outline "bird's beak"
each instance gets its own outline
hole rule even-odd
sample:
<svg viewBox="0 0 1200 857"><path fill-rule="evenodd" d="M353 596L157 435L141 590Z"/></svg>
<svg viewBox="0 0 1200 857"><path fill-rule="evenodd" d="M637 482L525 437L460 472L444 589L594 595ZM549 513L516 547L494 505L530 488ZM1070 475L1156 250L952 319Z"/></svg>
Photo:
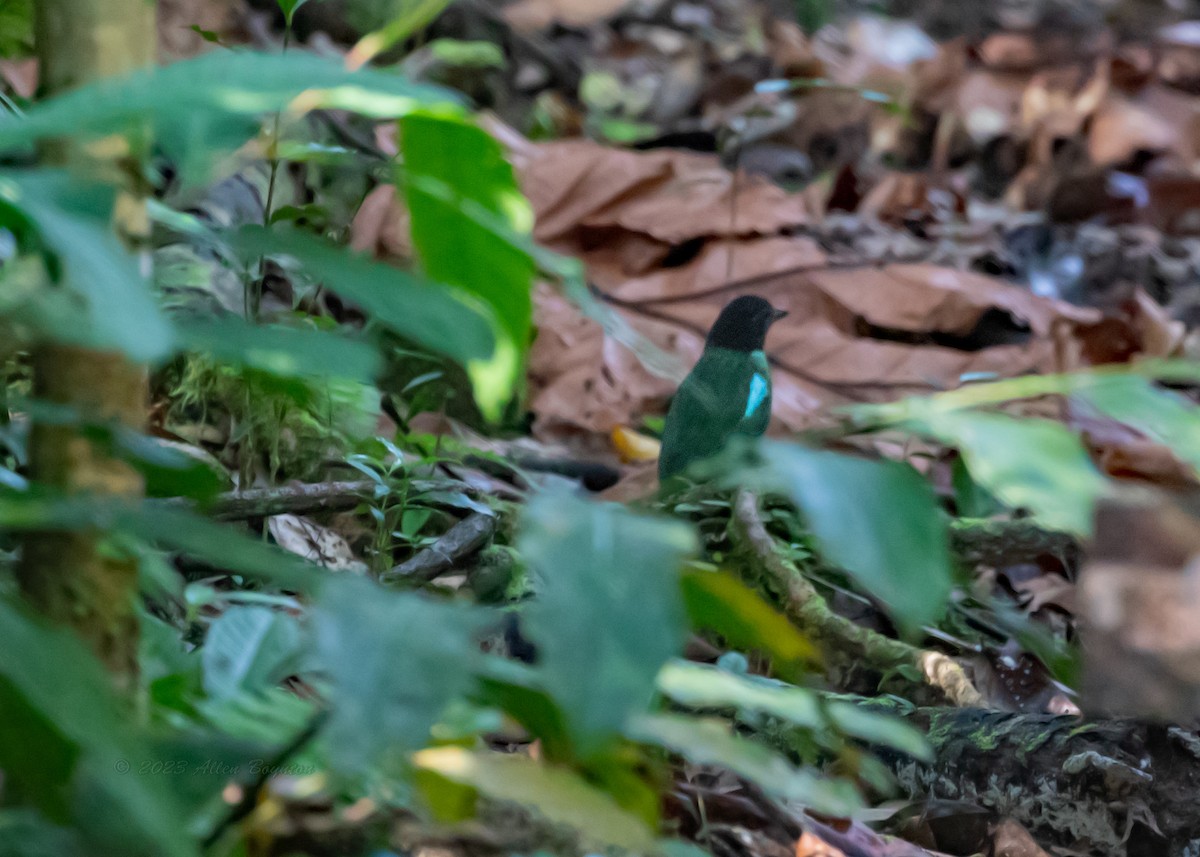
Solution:
<svg viewBox="0 0 1200 857"><path fill-rule="evenodd" d="M772 322L777 321L785 317L789 314L788 311L780 309L774 309L772 315Z"/></svg>

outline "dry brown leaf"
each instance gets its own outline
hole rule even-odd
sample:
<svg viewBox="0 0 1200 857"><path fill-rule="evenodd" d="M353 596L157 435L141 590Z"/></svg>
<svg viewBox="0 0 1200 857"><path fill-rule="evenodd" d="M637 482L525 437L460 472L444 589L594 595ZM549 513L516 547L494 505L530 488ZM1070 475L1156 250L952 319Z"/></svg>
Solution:
<svg viewBox="0 0 1200 857"><path fill-rule="evenodd" d="M850 270L827 270L827 256L810 237L788 234L808 220L803 199L750 176L735 178L711 156L671 151L635 154L580 140L516 147L513 161L537 215L535 238L586 263L589 278L638 332L689 366L699 357L707 330L725 303L740 293L759 293L791 314L773 329L767 347L775 363L774 429L794 431L820 423L828 406L954 388L966 373L990 373L1004 377L1059 369L1055 340L1100 320L1098 312L1044 299L994 278L931 265L898 265ZM607 439L614 427L636 427L643 416L662 412L679 379L658 378L557 292L544 287L535 295L537 335L529 359L530 402L536 435L543 439L578 436ZM394 257L408 254L403 211L389 187L371 194L355 222L354 246Z"/></svg>
<svg viewBox="0 0 1200 857"><path fill-rule="evenodd" d="M24 59L0 59L0 76L11 88L14 93L23 98L30 99L35 95L38 84L38 62L36 58L26 58Z"/></svg>
<svg viewBox="0 0 1200 857"><path fill-rule="evenodd" d="M862 855L866 857L936 857L933 852L912 843L876 832L861 821L837 819L821 821L809 815L804 818L803 823L816 842L822 842L835 853ZM814 854L830 853L815 850Z"/></svg>
<svg viewBox="0 0 1200 857"><path fill-rule="evenodd" d="M1018 822L1012 819L1004 819L997 826L993 836L993 857L1049 857L1048 853L1038 845L1027 830Z"/></svg>
<svg viewBox="0 0 1200 857"><path fill-rule="evenodd" d="M1182 353L1186 331L1183 323L1172 318L1169 313L1140 288L1135 290L1132 296L1110 311L1104 319L1079 329L1077 338L1082 347L1082 356L1090 366L1126 362L1137 356L1154 357L1173 357Z"/></svg>
<svg viewBox="0 0 1200 857"><path fill-rule="evenodd" d="M799 78L819 78L824 76L824 67L815 52L811 41L800 26L794 21L783 19L773 19L768 24L768 53L779 72L785 76Z"/></svg>
<svg viewBox="0 0 1200 857"><path fill-rule="evenodd" d="M296 515L284 514L268 518L268 528L271 535L282 549L334 571L366 572L366 565L355 557L346 539L331 529Z"/></svg>
<svg viewBox="0 0 1200 857"><path fill-rule="evenodd" d="M1200 91L1200 21L1181 21L1159 31L1157 40L1158 58L1157 72L1160 78L1169 85L1192 92Z"/></svg>
<svg viewBox="0 0 1200 857"><path fill-rule="evenodd" d="M212 49L216 46L206 40L192 27L224 35L231 25L234 6L233 0L157 0L157 21L160 58L166 61L173 61L194 56Z"/></svg>
<svg viewBox="0 0 1200 857"><path fill-rule="evenodd" d="M1159 717L1177 722L1189 722L1200 713L1200 615L1200 519L1194 497L1157 492L1153 495L1102 502L1097 517L1096 538L1080 576L1079 600L1085 668L1083 693L1087 708L1115 715Z"/></svg>
<svg viewBox="0 0 1200 857"><path fill-rule="evenodd" d="M1052 329L1097 322L1099 313L1038 297L994 278L928 265L893 265L881 269L819 270L788 274L787 238L764 239L761 244L778 244L778 253L754 253L753 244L739 248L735 277L754 267L759 273L780 272L781 276L748 289L705 293L705 288L728 280L710 259L725 259L726 248L718 243L708 245L691 265L625 281L618 292L625 301L661 295L672 282L672 298L689 294L678 290L690 282L694 298L622 308L632 324L663 348L687 356L689 364L699 357L704 334L724 304L740 292L757 292L791 313L774 327L767 344L774 363L774 414L780 429L797 430L813 425L826 406L856 401L881 401L907 394L954 388L966 373L992 373L1004 376L1057 370ZM660 412L675 385L650 375L625 349L606 339L598 326L582 318L565 300L558 298L539 307L539 336L530 359L536 431L553 434L561 430L607 433L615 426L635 424L642 415ZM994 334L987 325L1010 317L1029 327L1029 341L986 345ZM999 333L1012 333L1005 321Z"/></svg>
<svg viewBox="0 0 1200 857"><path fill-rule="evenodd" d="M408 210L399 201L395 187L391 185L380 185L372 190L363 201L351 224L350 235L350 246L354 250L393 260L412 259L413 249L410 238Z"/></svg>
<svg viewBox="0 0 1200 857"><path fill-rule="evenodd" d="M853 20L844 29L841 44L834 45L817 43L817 53L829 70L829 78L840 84L881 91L899 97L910 90L914 81L911 70L916 62L936 59L939 52L937 44L915 23L865 14Z"/></svg>
<svg viewBox="0 0 1200 857"><path fill-rule="evenodd" d="M733 175L711 156L671 150L639 153L606 147L580 139L542 144L526 163L518 163L523 189L539 215L534 237L552 247L570 251L621 232L636 233L673 246L700 237L766 235L807 223L804 201L757 177Z"/></svg>
<svg viewBox="0 0 1200 857"><path fill-rule="evenodd" d="M629 0L520 0L504 8L503 17L517 32L530 33L545 29L556 23L567 27L584 28L613 16L627 4Z"/></svg>
<svg viewBox="0 0 1200 857"><path fill-rule="evenodd" d="M1091 120L1088 138L1089 156L1094 163L1103 166L1127 164L1141 153L1181 152L1181 131L1177 118L1164 116L1145 103L1119 95L1108 97Z"/></svg>

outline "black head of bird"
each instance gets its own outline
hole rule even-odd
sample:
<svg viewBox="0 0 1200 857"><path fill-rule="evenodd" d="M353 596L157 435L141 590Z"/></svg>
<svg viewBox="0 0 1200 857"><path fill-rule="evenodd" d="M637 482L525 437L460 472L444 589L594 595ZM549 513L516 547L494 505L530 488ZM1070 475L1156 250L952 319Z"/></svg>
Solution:
<svg viewBox="0 0 1200 857"><path fill-rule="evenodd" d="M776 309L766 300L758 296L749 295L736 298L725 306L711 328L706 340L706 347L718 347L738 351L753 352L763 348L767 332L773 323L787 315L787 311Z"/></svg>

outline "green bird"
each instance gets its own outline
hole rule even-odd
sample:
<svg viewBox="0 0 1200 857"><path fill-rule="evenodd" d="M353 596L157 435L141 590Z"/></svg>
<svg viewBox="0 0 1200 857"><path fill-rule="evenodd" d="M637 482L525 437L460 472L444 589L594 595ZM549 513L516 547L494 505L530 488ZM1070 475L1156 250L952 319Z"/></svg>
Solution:
<svg viewBox="0 0 1200 857"><path fill-rule="evenodd" d="M709 458L720 452L735 434L756 437L765 433L771 413L771 385L769 365L763 347L767 331L774 322L788 314L758 296L741 296L725 306L708 334L702 356L680 387L670 406L665 423L658 467L660 483L683 472L691 463Z"/></svg>

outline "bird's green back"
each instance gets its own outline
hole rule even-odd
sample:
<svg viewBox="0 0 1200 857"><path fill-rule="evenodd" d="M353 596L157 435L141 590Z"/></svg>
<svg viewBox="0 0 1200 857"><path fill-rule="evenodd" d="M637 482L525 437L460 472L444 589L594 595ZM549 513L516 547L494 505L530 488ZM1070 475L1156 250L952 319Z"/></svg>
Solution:
<svg viewBox="0 0 1200 857"><path fill-rule="evenodd" d="M690 463L708 458L720 452L735 433L758 437L766 430L771 414L771 389L768 362L762 350L747 352L709 346L681 386L670 406L664 429L659 464L660 480L681 473Z"/></svg>

